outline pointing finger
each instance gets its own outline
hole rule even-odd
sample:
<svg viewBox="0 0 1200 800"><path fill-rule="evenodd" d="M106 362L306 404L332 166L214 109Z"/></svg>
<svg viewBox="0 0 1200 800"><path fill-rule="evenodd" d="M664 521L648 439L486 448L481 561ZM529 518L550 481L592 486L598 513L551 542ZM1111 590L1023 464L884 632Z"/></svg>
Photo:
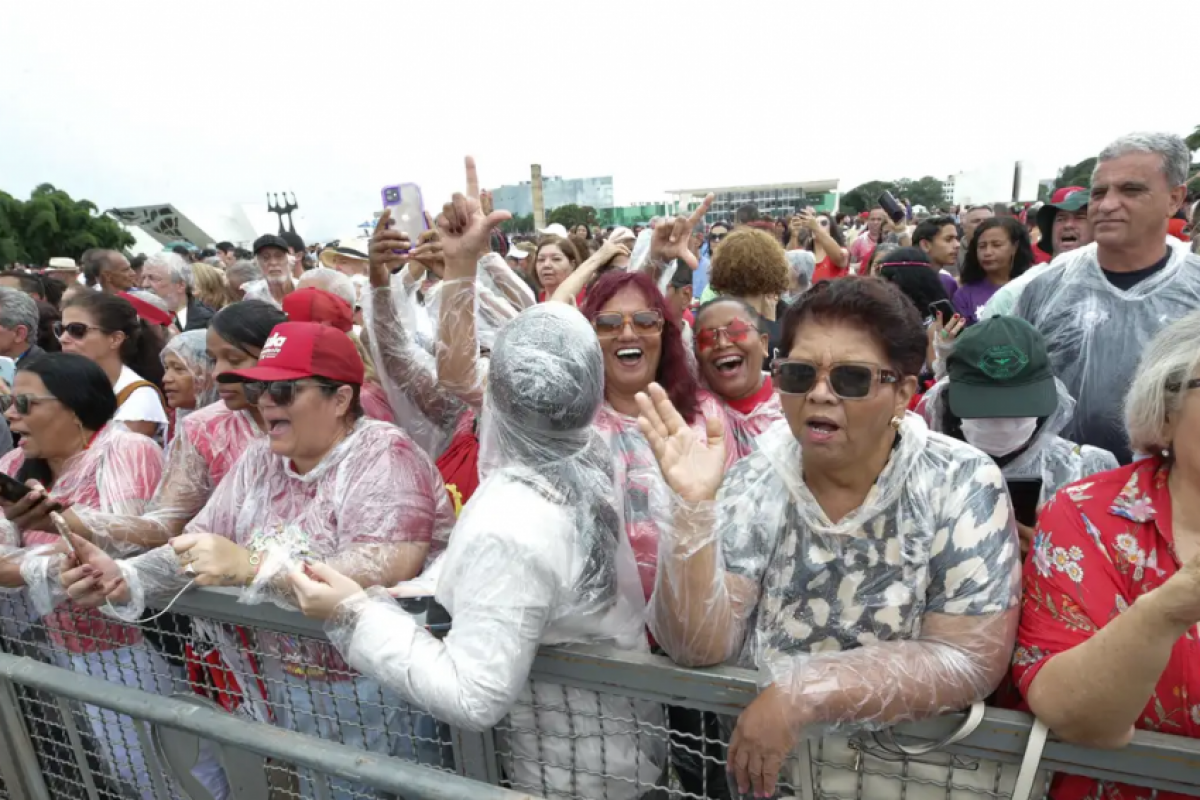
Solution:
<svg viewBox="0 0 1200 800"><path fill-rule="evenodd" d="M711 207L715 199L715 194L709 192L705 197L700 205L689 219L689 230L692 229L703 220Z"/></svg>
<svg viewBox="0 0 1200 800"><path fill-rule="evenodd" d="M465 160L467 187L467 196L473 199L478 199L480 194L479 183L477 172L476 164L472 156L467 156Z"/></svg>

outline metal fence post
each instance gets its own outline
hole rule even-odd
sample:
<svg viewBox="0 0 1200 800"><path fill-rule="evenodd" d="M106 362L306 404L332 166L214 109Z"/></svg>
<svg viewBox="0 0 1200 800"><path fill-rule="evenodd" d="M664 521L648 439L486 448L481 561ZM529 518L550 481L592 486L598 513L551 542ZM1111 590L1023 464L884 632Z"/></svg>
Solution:
<svg viewBox="0 0 1200 800"><path fill-rule="evenodd" d="M6 679L0 679L0 773L10 796L15 800L51 800L42 777L41 768L24 722L14 685Z"/></svg>
<svg viewBox="0 0 1200 800"><path fill-rule="evenodd" d="M494 732L490 730L482 733L470 731L456 726L450 726L450 735L456 770L462 776L493 785L501 785L494 738Z"/></svg>

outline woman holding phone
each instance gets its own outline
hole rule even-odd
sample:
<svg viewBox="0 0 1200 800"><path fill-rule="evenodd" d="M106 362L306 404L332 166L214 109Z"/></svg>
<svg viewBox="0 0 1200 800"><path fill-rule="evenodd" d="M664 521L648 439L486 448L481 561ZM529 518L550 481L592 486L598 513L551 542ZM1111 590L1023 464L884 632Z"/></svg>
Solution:
<svg viewBox="0 0 1200 800"><path fill-rule="evenodd" d="M170 692L170 668L159 655L144 645L139 629L103 618L96 610L56 609L66 597L57 579L64 562L62 540L49 516L56 509L82 526L96 515L141 514L159 481L162 468L161 450L149 439L112 422L118 404L105 370L82 355L58 353L42 355L23 362L15 377L12 394L0 396L0 404L13 429L22 436L21 447L0 458L4 518L0 523L0 590L9 593L3 604L7 624L26 630L36 625L44 626L51 660L61 666L161 694ZM83 707L110 777L136 796L152 798L153 792L132 719L90 706Z"/></svg>

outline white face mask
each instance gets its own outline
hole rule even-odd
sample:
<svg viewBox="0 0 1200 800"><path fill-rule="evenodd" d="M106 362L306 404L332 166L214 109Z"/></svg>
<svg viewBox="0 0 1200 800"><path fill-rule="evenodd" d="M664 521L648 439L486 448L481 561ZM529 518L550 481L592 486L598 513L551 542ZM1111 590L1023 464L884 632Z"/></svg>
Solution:
<svg viewBox="0 0 1200 800"><path fill-rule="evenodd" d="M1018 450L1030 440L1037 428L1037 418L982 418L962 420L962 429L966 441L983 452L995 457L1006 456Z"/></svg>

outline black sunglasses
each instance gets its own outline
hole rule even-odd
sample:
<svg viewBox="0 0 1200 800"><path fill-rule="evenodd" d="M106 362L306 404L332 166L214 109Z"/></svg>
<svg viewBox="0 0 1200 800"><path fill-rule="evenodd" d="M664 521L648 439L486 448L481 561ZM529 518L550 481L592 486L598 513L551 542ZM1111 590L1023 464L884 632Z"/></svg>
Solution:
<svg viewBox="0 0 1200 800"><path fill-rule="evenodd" d="M245 396L248 402L252 404L258 404L264 394L269 396L275 405L283 407L290 406L295 400L298 390L307 386L336 388L336 384L306 379L294 379L292 380L262 381L250 381L243 384Z"/></svg>
<svg viewBox="0 0 1200 800"><path fill-rule="evenodd" d="M880 384L893 384L899 382L899 376L893 371L866 364L843 363L830 366L827 371L829 385L834 394L843 399L863 399L869 396L877 379ZM818 379L824 370L811 362L796 360L777 361L773 367L775 385L780 393L802 395L810 393L816 385Z"/></svg>
<svg viewBox="0 0 1200 800"><path fill-rule="evenodd" d="M15 406L18 413L24 416L29 414L33 406L40 402L52 400L57 400L52 396L44 396L24 394L17 395L0 395L0 413L6 412L11 408Z"/></svg>
<svg viewBox="0 0 1200 800"><path fill-rule="evenodd" d="M708 236L708 240L713 243L719 243L729 234L711 234Z"/></svg>
<svg viewBox="0 0 1200 800"><path fill-rule="evenodd" d="M65 333L74 339L82 339L86 337L89 331L101 329L95 326L90 326L84 323L76 322L64 324L56 321L53 325L53 330L56 337L61 339Z"/></svg>

